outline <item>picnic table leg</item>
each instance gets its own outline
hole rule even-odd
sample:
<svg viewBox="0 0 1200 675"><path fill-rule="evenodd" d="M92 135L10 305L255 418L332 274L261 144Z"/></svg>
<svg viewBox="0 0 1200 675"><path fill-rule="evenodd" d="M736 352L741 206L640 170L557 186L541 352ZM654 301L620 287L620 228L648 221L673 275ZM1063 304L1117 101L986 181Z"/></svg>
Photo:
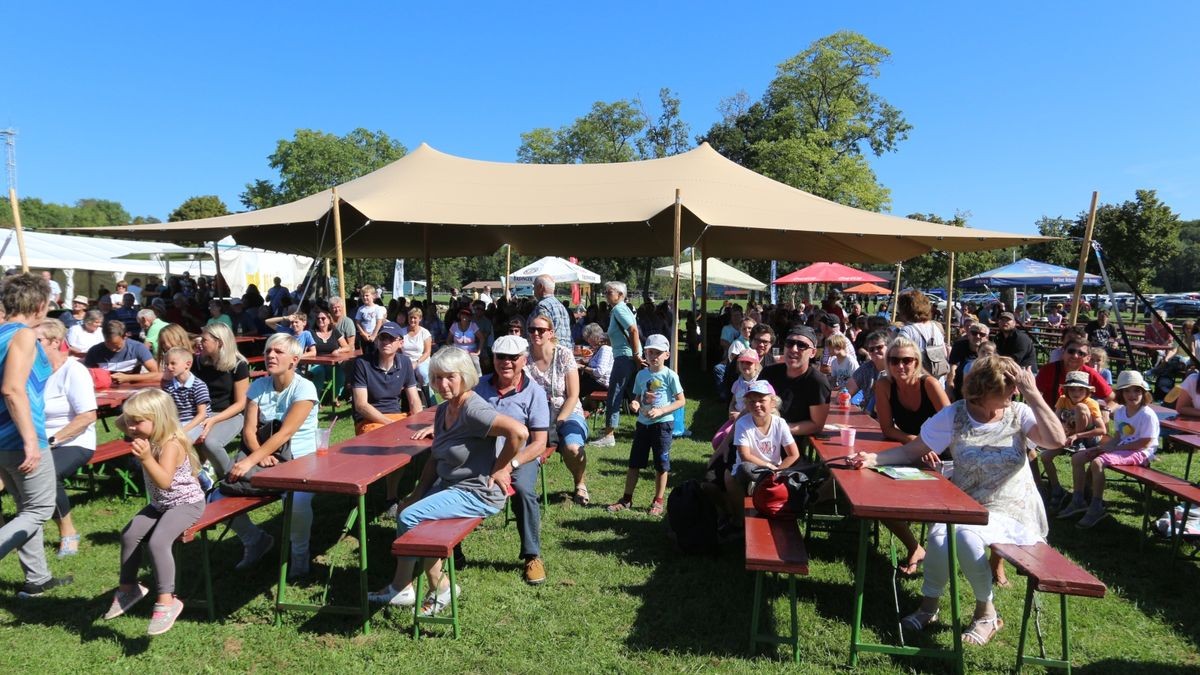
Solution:
<svg viewBox="0 0 1200 675"><path fill-rule="evenodd" d="M1061 628L1062 658L1065 664L1065 669L1068 675L1072 672L1070 654L1068 627L1068 597L1065 593L1060 595L1061 614Z"/></svg>
<svg viewBox="0 0 1200 675"><path fill-rule="evenodd" d="M790 643L792 647L794 663L799 664L800 658L798 644L798 613L795 574L788 574L789 590L790 612Z"/></svg>
<svg viewBox="0 0 1200 675"><path fill-rule="evenodd" d="M861 632L862 612L863 607L867 550L870 530L867 519L860 519L860 528L855 578L853 618L851 629L851 639L849 665L854 668L857 664Z"/></svg>
<svg viewBox="0 0 1200 675"><path fill-rule="evenodd" d="M279 579L275 611L275 627L281 626L282 607L285 602L286 584L290 552L290 539L291 519L293 504L293 493L289 491L283 495L283 512L282 535L280 543L280 558Z"/></svg>
<svg viewBox="0 0 1200 675"><path fill-rule="evenodd" d="M1185 470L1184 481L1190 481L1190 469L1192 462L1193 455L1195 450L1195 446L1188 443L1188 457L1185 466Z"/></svg>
<svg viewBox="0 0 1200 675"><path fill-rule="evenodd" d="M764 572L760 571L755 571L755 585L751 626L750 652L752 656L755 653L758 636L759 625L761 609L760 605L762 596L762 587Z"/></svg>
<svg viewBox="0 0 1200 675"><path fill-rule="evenodd" d="M208 530L206 529L200 531L201 541L202 567L203 569L206 601L209 621L215 621L215 609L209 549Z"/></svg>
<svg viewBox="0 0 1200 675"><path fill-rule="evenodd" d="M360 599L363 621L363 634L367 635L370 631L370 609L368 597L368 563L366 513L365 494L360 494L358 498L359 543L360 555L359 553Z"/></svg>
<svg viewBox="0 0 1200 675"><path fill-rule="evenodd" d="M1141 485L1143 494L1143 516L1141 532L1139 539L1139 552L1143 551L1146 540L1149 534L1149 526L1151 514L1151 504L1152 494L1149 484L1144 483Z"/></svg>
<svg viewBox="0 0 1200 675"><path fill-rule="evenodd" d="M951 610L951 625L955 657L955 672L960 674L964 672L964 652L961 627L958 588L958 566L955 525L951 523L946 523L949 563L949 586Z"/></svg>

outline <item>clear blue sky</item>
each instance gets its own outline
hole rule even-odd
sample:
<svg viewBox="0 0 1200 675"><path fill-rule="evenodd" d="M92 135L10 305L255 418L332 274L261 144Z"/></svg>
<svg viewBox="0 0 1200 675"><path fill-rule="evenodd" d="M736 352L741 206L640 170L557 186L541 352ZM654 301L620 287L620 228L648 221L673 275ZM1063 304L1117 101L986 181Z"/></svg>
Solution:
<svg viewBox="0 0 1200 675"><path fill-rule="evenodd" d="M892 213L968 211L975 227L1031 233L1040 216L1074 215L1086 208L1094 189L1105 203L1131 199L1137 188L1153 188L1183 218L1200 218L1200 52L1195 42L1200 6L1193 2L882 3L642 2L453 3L410 9L419 3L210 2L206 3L11 3L0 26L0 57L4 66L0 127L18 128L19 193L59 203L91 197L119 200L132 214L163 217L191 195L216 194L237 211L239 191L254 178L274 178L265 161L277 141L304 127L342 134L356 127L384 131L412 149L423 141L445 152L478 159L513 161L522 131L568 124L594 103L638 96L653 104L660 86L676 90L694 135L710 128L720 100L741 90L758 99L779 63L840 28L857 31L893 52L873 88L904 113L914 129L896 153L871 160L883 184L892 189Z"/></svg>

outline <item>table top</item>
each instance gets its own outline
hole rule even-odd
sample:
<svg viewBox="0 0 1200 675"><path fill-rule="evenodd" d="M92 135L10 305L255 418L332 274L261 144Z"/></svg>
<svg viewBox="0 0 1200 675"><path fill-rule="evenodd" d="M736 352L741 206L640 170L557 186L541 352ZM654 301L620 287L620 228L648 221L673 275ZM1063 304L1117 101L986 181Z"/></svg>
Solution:
<svg viewBox="0 0 1200 675"><path fill-rule="evenodd" d="M856 406L851 405L846 407L831 405L826 420L826 425L836 425L840 427L852 427L860 431L880 431L878 420L871 417Z"/></svg>
<svg viewBox="0 0 1200 675"><path fill-rule="evenodd" d="M413 458L431 449L432 439L412 440L411 435L415 430L433 424L435 409L430 408L417 415L376 429L331 446L328 453L320 456L313 454L265 469L251 478L253 487L283 490L360 495L365 493L369 485L408 464Z"/></svg>
<svg viewBox="0 0 1200 675"><path fill-rule="evenodd" d="M1200 419L1195 419L1177 417L1173 418L1160 420L1160 426L1165 428L1190 434L1200 434Z"/></svg>
<svg viewBox="0 0 1200 675"><path fill-rule="evenodd" d="M857 433L853 446L842 445L839 434L834 434L830 436L812 436L810 440L821 462L828 463L839 461L843 459L852 452L864 452L877 453L899 446L896 442L883 439L881 434L876 434L865 438Z"/></svg>

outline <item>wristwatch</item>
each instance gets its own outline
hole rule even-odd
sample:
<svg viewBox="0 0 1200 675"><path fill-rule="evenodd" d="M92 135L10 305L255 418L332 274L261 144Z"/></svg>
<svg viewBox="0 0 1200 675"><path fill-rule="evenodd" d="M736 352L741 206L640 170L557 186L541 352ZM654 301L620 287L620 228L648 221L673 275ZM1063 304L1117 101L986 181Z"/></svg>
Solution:
<svg viewBox="0 0 1200 675"><path fill-rule="evenodd" d="M510 462L510 467L514 470L518 469L521 465L518 459L514 457Z"/></svg>
<svg viewBox="0 0 1200 675"><path fill-rule="evenodd" d="M48 437L48 446L53 449L56 445L56 439L54 435Z"/></svg>

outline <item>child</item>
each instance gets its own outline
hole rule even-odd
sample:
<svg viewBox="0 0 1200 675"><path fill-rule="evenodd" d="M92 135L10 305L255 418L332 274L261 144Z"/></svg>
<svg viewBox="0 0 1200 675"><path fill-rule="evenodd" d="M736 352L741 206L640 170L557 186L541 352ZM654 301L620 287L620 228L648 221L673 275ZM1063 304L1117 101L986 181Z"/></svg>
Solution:
<svg viewBox="0 0 1200 675"><path fill-rule="evenodd" d="M785 421L775 413L779 401L770 384L761 380L750 383L745 399L748 414L737 420L733 436L737 451L734 466L725 472L726 491L731 513L736 515L731 522L736 529L744 528L744 500L750 484L761 470L776 471L792 465L799 459L799 448Z"/></svg>
<svg viewBox="0 0 1200 675"><path fill-rule="evenodd" d="M359 342L364 356L370 356L374 354L375 348L374 342L379 329L386 320L386 308L375 304L375 288L369 284L361 287L361 303L356 312L354 319L358 335Z"/></svg>
<svg viewBox="0 0 1200 675"><path fill-rule="evenodd" d="M832 389L839 390L847 385L859 365L851 347L851 342L842 334L833 334L826 339L825 344L826 363L828 364L828 370L826 374ZM824 366L821 372L825 372Z"/></svg>
<svg viewBox="0 0 1200 675"><path fill-rule="evenodd" d="M739 354L736 363L740 377L734 383L731 388L732 395L728 413L728 418L715 433L712 440L713 452L709 459L708 468L711 472L709 480L723 485L723 478L726 469L733 466L733 459L730 455L733 439L734 423L745 413L745 394L757 380L762 369L760 358L755 350L749 349Z"/></svg>
<svg viewBox="0 0 1200 675"><path fill-rule="evenodd" d="M1067 444L1062 448L1046 449L1041 457L1049 486L1048 505L1053 510L1065 505L1065 501L1069 496L1061 486L1053 460L1067 450L1076 451L1096 447L1105 431L1105 426L1099 405L1091 396L1095 388L1090 385L1087 373L1080 371L1067 372L1061 395L1056 404L1055 410L1067 434Z"/></svg>
<svg viewBox="0 0 1200 675"><path fill-rule="evenodd" d="M198 435L209 415L210 403L210 395L206 383L195 376L191 371L193 360L192 353L187 349L177 347L167 350L165 367L170 379L163 385L163 389L173 400L178 414L178 418L182 425L181 429L189 439L194 439Z"/></svg>
<svg viewBox="0 0 1200 675"><path fill-rule="evenodd" d="M1089 349L1089 365L1099 373L1107 383L1111 386L1113 382L1112 372L1108 365L1108 353L1104 348L1098 347L1093 347Z"/></svg>
<svg viewBox="0 0 1200 675"><path fill-rule="evenodd" d="M966 376L970 371L973 364L976 360L996 355L997 351L997 347L996 343L990 341L986 341L977 346L976 358L968 361L963 365L964 373L964 382Z"/></svg>
<svg viewBox="0 0 1200 675"><path fill-rule="evenodd" d="M1157 448L1159 440L1159 419L1150 406L1150 388L1139 371L1125 369L1119 375L1115 389L1122 407L1118 408L1114 416L1116 434L1093 449L1077 452L1072 458L1074 493L1071 503L1058 516L1061 520L1084 512L1083 517L1077 525L1082 528L1090 528L1107 516L1102 497L1105 484L1104 467L1122 465L1148 466ZM1092 479L1092 500L1089 506L1084 500L1084 483L1085 465L1089 462L1086 468Z"/></svg>
<svg viewBox="0 0 1200 675"><path fill-rule="evenodd" d="M648 366L636 374L633 390L634 398L629 408L638 415L626 479L625 491L621 499L608 507L608 511L616 512L631 508L633 493L639 478L639 470L647 465L651 453L653 451L656 471L655 495L648 513L653 516L661 516L663 512L663 499L669 475L670 463L669 457L674 425L674 412L685 406L686 400L678 375L665 365L670 348L667 338L660 334L649 335L644 347L644 356Z"/></svg>
<svg viewBox="0 0 1200 675"><path fill-rule="evenodd" d="M109 609L103 618L109 620L124 614L150 592L137 581L143 545L148 548L155 572L157 596L148 630L148 635L159 635L170 630L183 608L183 603L174 595L175 563L172 554L172 544L183 531L197 522L204 512L205 496L197 479L199 462L194 448L181 427L171 397L162 391L151 389L136 393L125 402L122 415L117 419L116 426L132 439L132 453L141 463L150 503L135 515L121 534L120 584Z"/></svg>

